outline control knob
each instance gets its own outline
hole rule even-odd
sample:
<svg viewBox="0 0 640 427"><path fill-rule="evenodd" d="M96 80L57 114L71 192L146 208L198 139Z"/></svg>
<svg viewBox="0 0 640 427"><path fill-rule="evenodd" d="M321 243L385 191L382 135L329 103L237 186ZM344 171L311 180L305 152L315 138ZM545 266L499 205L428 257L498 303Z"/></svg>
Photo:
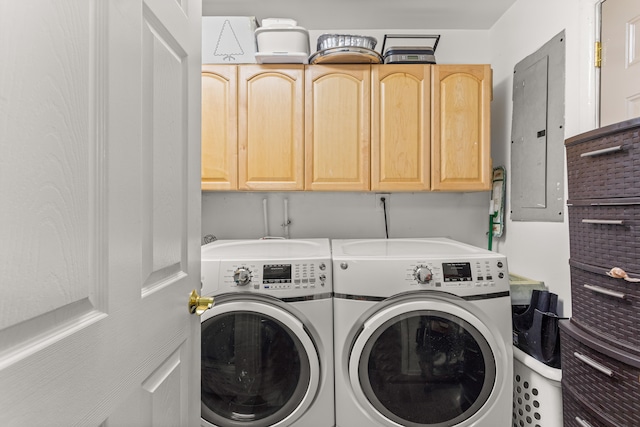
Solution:
<svg viewBox="0 0 640 427"><path fill-rule="evenodd" d="M251 281L251 272L248 268L244 267L239 267L234 273L234 282L239 286L244 286L250 283Z"/></svg>
<svg viewBox="0 0 640 427"><path fill-rule="evenodd" d="M424 266L417 266L415 270L414 271L414 277L417 281L417 282L421 284L425 284L429 283L432 279L432 272L428 267Z"/></svg>

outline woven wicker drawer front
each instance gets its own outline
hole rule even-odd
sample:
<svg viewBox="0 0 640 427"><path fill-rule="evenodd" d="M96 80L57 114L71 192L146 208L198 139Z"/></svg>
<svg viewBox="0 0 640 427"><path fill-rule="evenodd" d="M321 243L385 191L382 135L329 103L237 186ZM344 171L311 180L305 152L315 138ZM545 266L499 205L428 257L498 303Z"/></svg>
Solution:
<svg viewBox="0 0 640 427"><path fill-rule="evenodd" d="M589 268L593 271L584 270L589 266L581 268L571 265L571 298L573 310L572 321L589 333L623 350L635 353L640 355L640 286L636 283L631 283L624 280L608 277L602 270Z"/></svg>
<svg viewBox="0 0 640 427"><path fill-rule="evenodd" d="M575 205L569 206L570 251L572 259L584 263L602 267L607 271L613 267L620 267L629 273L633 272L640 273L640 205L635 204L627 205Z"/></svg>
<svg viewBox="0 0 640 427"><path fill-rule="evenodd" d="M581 199L631 197L640 197L640 177L637 170L640 163L640 133L637 127L627 131L572 145L566 147L568 171L568 193L569 199Z"/></svg>
<svg viewBox="0 0 640 427"><path fill-rule="evenodd" d="M561 330L561 340L563 383L583 404L604 417L612 420L616 425L625 426L640 426L640 385L638 381L640 370L597 352ZM611 377L593 367L579 359L576 354L587 358L606 369L610 369L612 373Z"/></svg>
<svg viewBox="0 0 640 427"><path fill-rule="evenodd" d="M572 392L565 386L563 389L563 411L564 427L584 427L586 422L593 427L610 427L610 424L602 422L595 417L586 407L582 406L578 400L574 397ZM581 420L584 424L579 424Z"/></svg>

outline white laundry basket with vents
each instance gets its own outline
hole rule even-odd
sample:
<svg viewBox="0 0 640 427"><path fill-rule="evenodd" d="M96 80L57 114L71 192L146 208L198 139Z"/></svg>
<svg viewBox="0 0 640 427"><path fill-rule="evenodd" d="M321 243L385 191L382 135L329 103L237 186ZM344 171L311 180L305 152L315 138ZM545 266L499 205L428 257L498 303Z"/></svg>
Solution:
<svg viewBox="0 0 640 427"><path fill-rule="evenodd" d="M561 369L552 368L537 360L514 346L514 375L513 408L512 427L563 427L563 422L561 380L562 376Z"/></svg>

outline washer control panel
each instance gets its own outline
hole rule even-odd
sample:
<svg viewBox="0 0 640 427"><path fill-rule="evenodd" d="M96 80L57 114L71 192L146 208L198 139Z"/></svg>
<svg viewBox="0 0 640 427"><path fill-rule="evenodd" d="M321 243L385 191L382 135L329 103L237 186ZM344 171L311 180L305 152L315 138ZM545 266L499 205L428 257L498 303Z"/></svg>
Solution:
<svg viewBox="0 0 640 427"><path fill-rule="evenodd" d="M498 260L488 260L460 261L431 261L417 262L407 267L405 279L411 285L416 285L427 288L453 288L495 287L497 282L508 277L507 269L503 262Z"/></svg>
<svg viewBox="0 0 640 427"><path fill-rule="evenodd" d="M221 270L222 285L227 288L232 287L243 288L250 290L272 291L317 288L324 288L330 280L330 274L327 270L330 266L330 261L279 262L261 263L263 262L223 263Z"/></svg>

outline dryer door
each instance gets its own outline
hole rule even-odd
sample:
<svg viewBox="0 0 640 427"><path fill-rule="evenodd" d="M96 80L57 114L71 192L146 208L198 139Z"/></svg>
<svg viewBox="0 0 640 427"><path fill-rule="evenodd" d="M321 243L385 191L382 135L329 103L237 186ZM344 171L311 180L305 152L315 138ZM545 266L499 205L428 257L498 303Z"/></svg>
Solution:
<svg viewBox="0 0 640 427"><path fill-rule="evenodd" d="M491 399L496 383L501 384L504 379L498 377L497 361L505 358L496 356L496 352L504 352L485 325L471 313L458 305L441 300L435 301L422 299L389 305L368 319L354 342L349 361L349 376L354 393L361 405L385 425L417 426L454 426L472 418L478 418L480 409Z"/></svg>
<svg viewBox="0 0 640 427"><path fill-rule="evenodd" d="M269 302L242 300L219 303L203 315L201 349L201 415L204 425L230 427L239 426L248 427L279 426L288 425L307 410L315 396L319 386L320 364L315 344L301 322L285 309Z"/></svg>

